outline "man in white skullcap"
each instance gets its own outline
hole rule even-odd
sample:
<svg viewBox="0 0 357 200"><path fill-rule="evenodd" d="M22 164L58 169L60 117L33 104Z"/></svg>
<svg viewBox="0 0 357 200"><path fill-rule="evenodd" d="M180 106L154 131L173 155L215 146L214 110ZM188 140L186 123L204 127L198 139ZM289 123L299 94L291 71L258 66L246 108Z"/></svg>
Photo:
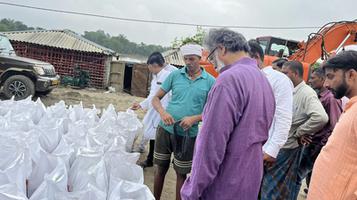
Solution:
<svg viewBox="0 0 357 200"><path fill-rule="evenodd" d="M157 200L161 197L165 176L169 168L171 160L171 154L175 155L172 162L177 175L176 194L176 199L181 199L180 195L180 191L188 173L190 173L191 169L195 140L198 133L198 124L202 119L201 115L209 92L215 81L215 79L202 68L199 64L202 54L202 47L194 44L190 44L180 47L186 66L179 70L173 71L166 79L152 101L153 106L160 115L161 121L157 130L154 154L154 162L157 166L155 173L154 188L154 195ZM172 96L165 111L160 101L171 90Z"/></svg>

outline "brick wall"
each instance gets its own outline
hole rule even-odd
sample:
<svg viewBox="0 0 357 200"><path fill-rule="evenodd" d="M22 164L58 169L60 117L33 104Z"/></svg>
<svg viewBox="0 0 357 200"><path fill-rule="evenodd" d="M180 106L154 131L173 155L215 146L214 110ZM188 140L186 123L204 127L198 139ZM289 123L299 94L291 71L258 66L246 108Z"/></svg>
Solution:
<svg viewBox="0 0 357 200"><path fill-rule="evenodd" d="M62 76L73 76L73 70L76 65L80 66L81 69L89 71L90 75L91 82L91 86L98 88L102 88L106 86L105 76L106 72L105 66L108 56L103 54L92 53L76 51L45 46L27 43L15 41L11 41L17 55L24 57L32 58L50 63L55 67L57 73Z"/></svg>

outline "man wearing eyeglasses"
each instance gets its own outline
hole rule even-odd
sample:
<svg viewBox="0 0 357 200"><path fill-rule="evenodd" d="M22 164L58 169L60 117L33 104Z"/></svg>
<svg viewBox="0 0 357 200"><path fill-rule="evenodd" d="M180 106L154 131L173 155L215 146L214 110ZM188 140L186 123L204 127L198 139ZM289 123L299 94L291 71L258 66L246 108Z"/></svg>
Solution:
<svg viewBox="0 0 357 200"><path fill-rule="evenodd" d="M272 89L267 79L257 66L257 62L249 56L249 47L245 38L240 34L227 29L212 29L205 39L205 44L211 52L209 58L219 70L220 74L209 95L203 114L203 125L197 138L196 143L191 175L185 183L181 191L182 199L189 200L205 199L206 200L257 199L263 174L263 155L262 146L268 138L269 129L273 119L275 108L275 102Z"/></svg>
<svg viewBox="0 0 357 200"><path fill-rule="evenodd" d="M177 177L176 190L176 199L180 199L180 190L183 184L186 179L186 175L191 171L193 152L195 140L198 133L198 124L201 120L201 116L209 91L216 80L199 65L202 55L202 46L190 44L181 47L181 52L184 57L186 66L179 70L172 72L162 84L152 102L153 106L160 115L161 119L156 136L156 141L154 153L154 162L157 166L155 174L154 187L154 195L157 200L161 197L165 176L169 168L171 160L171 154L174 154L173 162L173 166L176 172ZM160 101L168 92L172 92L172 97L165 111Z"/></svg>

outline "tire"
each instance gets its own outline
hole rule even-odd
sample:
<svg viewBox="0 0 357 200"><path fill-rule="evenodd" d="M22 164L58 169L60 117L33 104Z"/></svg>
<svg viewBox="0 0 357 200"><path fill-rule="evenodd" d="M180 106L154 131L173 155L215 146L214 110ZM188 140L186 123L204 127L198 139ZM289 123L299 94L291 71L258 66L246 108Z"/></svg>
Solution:
<svg viewBox="0 0 357 200"><path fill-rule="evenodd" d="M25 76L21 75L13 75L8 78L4 83L3 88L3 92L5 96L9 99L13 96L15 96L15 100L19 100L24 99L31 95L33 96L35 93L35 87L33 81L29 78Z"/></svg>
<svg viewBox="0 0 357 200"><path fill-rule="evenodd" d="M53 89L49 89L51 90L44 91L40 91L36 92L37 95L42 96L46 96L51 93Z"/></svg>

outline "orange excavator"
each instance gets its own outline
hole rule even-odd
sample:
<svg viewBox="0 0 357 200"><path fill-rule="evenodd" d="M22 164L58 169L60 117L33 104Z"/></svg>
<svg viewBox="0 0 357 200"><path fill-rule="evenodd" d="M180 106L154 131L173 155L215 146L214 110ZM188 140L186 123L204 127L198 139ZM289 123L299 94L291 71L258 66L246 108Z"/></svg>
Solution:
<svg viewBox="0 0 357 200"><path fill-rule="evenodd" d="M320 59L325 60L332 54L339 51L349 45L357 45L357 20L352 21L348 21L332 22L325 25L316 33L309 34L307 42L299 42L270 36L266 37L259 37L255 40L262 46L265 55L264 60L264 65L266 66L271 65L273 61L279 58L286 58L289 60L296 60L302 62L304 67L304 80L307 81L311 72L311 68L310 66ZM205 52L201 60L201 65L210 73L217 78L218 75L214 68L214 66L206 61L206 59L208 52Z"/></svg>

